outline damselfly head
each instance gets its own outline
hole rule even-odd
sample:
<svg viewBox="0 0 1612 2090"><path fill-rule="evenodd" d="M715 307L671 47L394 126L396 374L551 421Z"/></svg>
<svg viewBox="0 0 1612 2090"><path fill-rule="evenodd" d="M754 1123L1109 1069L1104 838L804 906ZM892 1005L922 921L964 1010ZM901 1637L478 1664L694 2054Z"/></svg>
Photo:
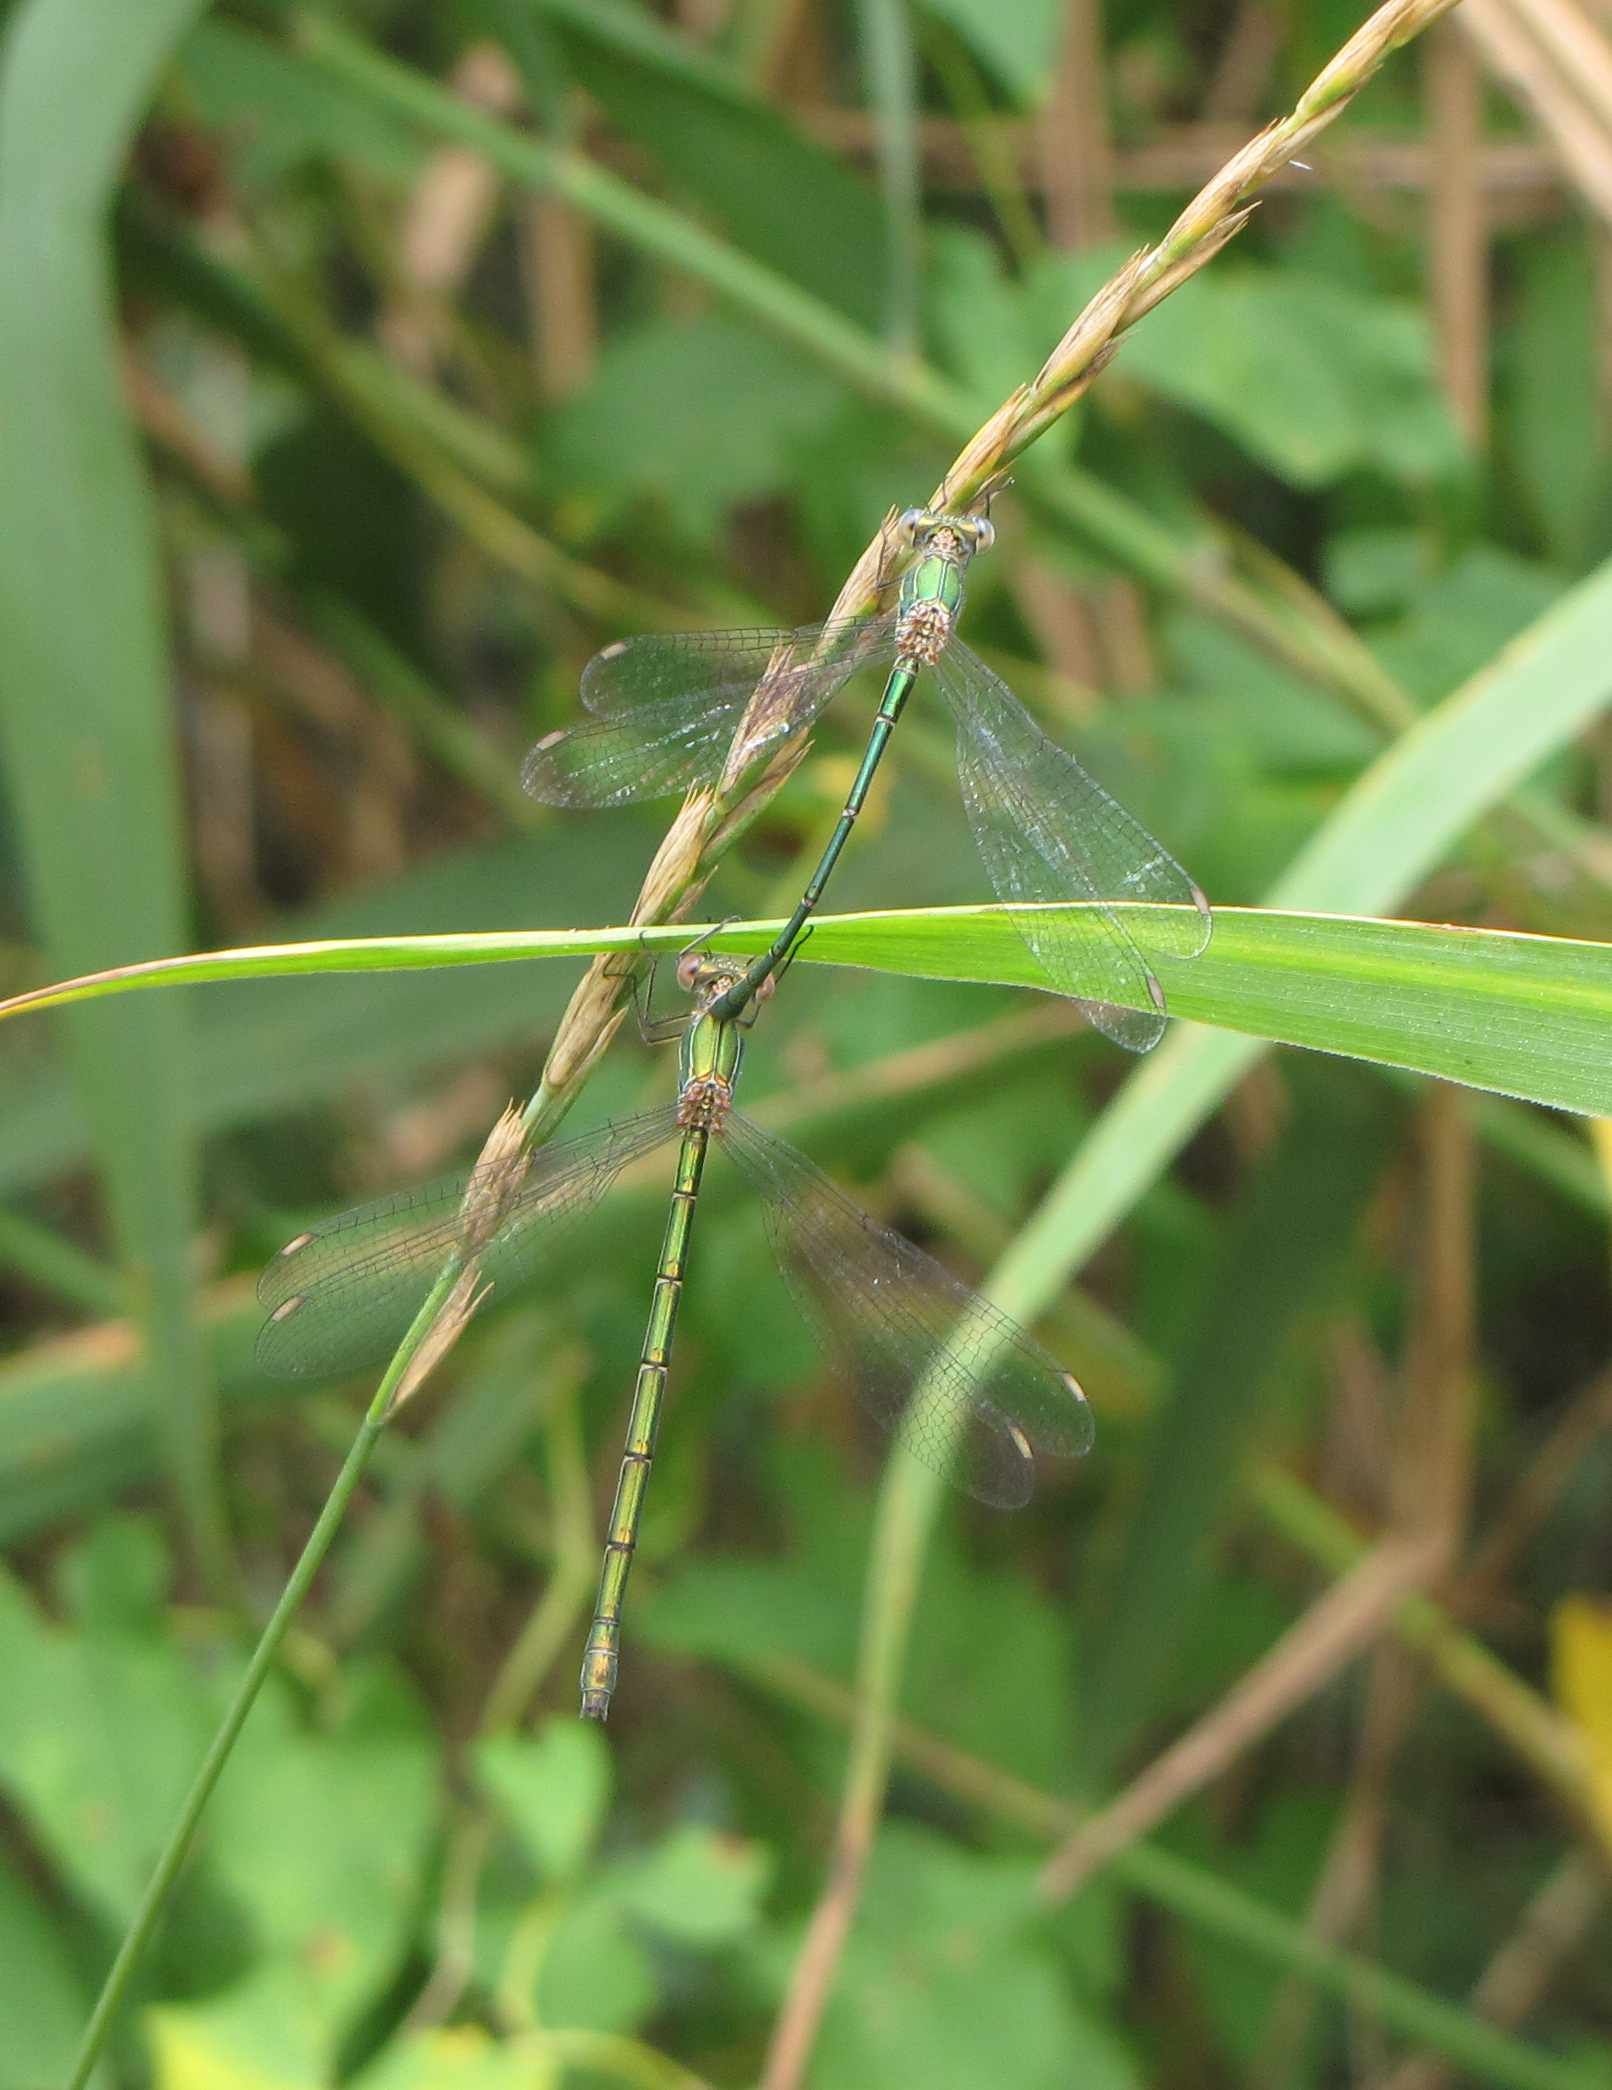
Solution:
<svg viewBox="0 0 1612 2090"><path fill-rule="evenodd" d="M898 531L913 550L920 553L931 548L941 549L944 540L949 539L953 555L966 560L976 552L989 549L995 541L995 527L984 512L964 514L908 508L898 520Z"/></svg>
<svg viewBox="0 0 1612 2090"><path fill-rule="evenodd" d="M748 961L736 955L695 951L684 953L678 960L676 975L679 988L692 996L698 1009L707 1008L746 976ZM770 997L775 985L775 978L769 974L756 988L754 998L758 1003Z"/></svg>

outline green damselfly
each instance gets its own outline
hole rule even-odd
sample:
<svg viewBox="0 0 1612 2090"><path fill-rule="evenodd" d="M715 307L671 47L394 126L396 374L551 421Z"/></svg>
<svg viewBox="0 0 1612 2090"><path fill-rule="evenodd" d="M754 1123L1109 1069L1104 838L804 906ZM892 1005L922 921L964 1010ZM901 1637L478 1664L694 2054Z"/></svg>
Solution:
<svg viewBox="0 0 1612 2090"><path fill-rule="evenodd" d="M1035 724L1006 685L955 634L968 564L995 540L988 516L908 510L898 532L914 553L893 605L874 615L783 631L747 630L650 635L618 641L592 658L581 677L581 698L593 719L548 736L529 752L523 770L525 789L548 804L598 808L738 778L760 754L806 729L853 674L874 662L891 661L877 716L842 814L788 924L737 985L722 1013L733 1016L791 951L835 866L910 691L922 671L932 671L954 714L961 793L987 873L1051 987L1081 1003L1094 1023L1116 1042L1139 1052L1155 1044L1165 1025L1165 994L1145 953L1190 959L1206 947L1212 923L1204 894L1160 843ZM1048 914L1047 904L1086 902Z"/></svg>
<svg viewBox="0 0 1612 2090"><path fill-rule="evenodd" d="M694 1012L682 1021L680 1080L676 1101L495 1165L353 1210L296 1236L267 1267L258 1289L269 1314L257 1341L259 1363L278 1376L336 1376L385 1359L448 1270L502 1296L534 1272L560 1232L594 1206L627 1164L677 1137L676 1168L582 1675L582 1716L606 1719L617 1673L622 1608L659 1426L693 1223L708 1148L715 1139L762 1202L768 1233L790 1286L869 1411L904 1448L985 1503L1016 1508L1031 1496L1037 1455L1080 1456L1092 1442L1092 1415L1076 1382L1017 1324L950 1274L933 1257L864 1214L803 1155L732 1108L745 1024L718 1011L746 973L743 961L686 953L677 970Z"/></svg>

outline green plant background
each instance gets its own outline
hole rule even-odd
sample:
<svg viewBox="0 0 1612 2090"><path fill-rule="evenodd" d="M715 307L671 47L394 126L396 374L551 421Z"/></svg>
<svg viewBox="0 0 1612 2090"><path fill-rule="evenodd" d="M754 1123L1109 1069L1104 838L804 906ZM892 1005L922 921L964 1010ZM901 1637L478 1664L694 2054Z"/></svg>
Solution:
<svg viewBox="0 0 1612 2090"><path fill-rule="evenodd" d="M895 1786L807 2077L813 2085L1383 2085L1400 2057L1441 2053L1461 2083L1608 2084L1605 1718L1581 1655L1608 1580L1607 1178L1585 1115L1608 1112L1607 751L1612 525L1592 232L1559 182L1487 227L1488 315L1434 305L1449 256L1423 190L1354 180L1373 147L1448 145L1430 108L1433 44L1404 52L1212 268L1143 322L1087 402L1026 458L970 595L969 636L1226 907L1211 955L1166 982L1185 1024L1140 1068L1013 983L1019 947L968 916L826 926L755 1035L746 1097L878 1212L1008 1298L1081 1375L1100 1417L1097 1451L1014 1519L949 1510L916 1593ZM574 716L581 663L623 630L817 616L888 505L908 503L1186 191L1120 181L1100 237L1051 241L1026 139L1051 120L1065 10L954 0L802 12L756 0L664 17L623 0L465 0L455 7L25 0L0 16L0 677L8 988L193 949L622 924L670 808L555 818L514 787L523 746ZM619 1710L604 1736L573 1723L574 1673L643 1316L662 1182L628 1183L543 1289L480 1325L393 1433L233 1763L105 2081L244 2086L752 2082L825 1875L867 1590L877 1462L769 1270L757 1215L712 1174L630 1609ZM358 1389L269 1386L252 1368L253 1270L306 1217L458 1164L537 1073L588 939L527 962L194 985L16 1021L3 1037L0 1430L0 2090L56 2081L197 1759L350 1435ZM1455 1530L1435 1609L1400 1606L1214 1776L1050 1911L1035 1880L1075 1806L1104 1803L1231 1694L1382 1533L1427 1541L1445 1483ZM835 911L957 907L985 899L935 714L916 702L831 894ZM1125 166L1226 106L1222 11L1142 3L1105 19L1100 100ZM713 917L785 908L838 809L868 707L853 694L709 892ZM1545 1897L1578 1891L1576 1926L1546 1951L1523 2024L1494 2024L1468 1993ZM1359 17L1328 4L1288 25L1222 141L1282 110ZM623 1033L590 1082L576 1124L664 1096L670 1064ZM1477 329L1489 375L1475 436L1445 381L1459 328ZM468 51L500 53L500 106L474 114L454 95ZM1469 179L1534 134L1494 93ZM1361 1890L1330 1914L1345 1853L1365 1850ZM432 230L453 269L421 285Z"/></svg>

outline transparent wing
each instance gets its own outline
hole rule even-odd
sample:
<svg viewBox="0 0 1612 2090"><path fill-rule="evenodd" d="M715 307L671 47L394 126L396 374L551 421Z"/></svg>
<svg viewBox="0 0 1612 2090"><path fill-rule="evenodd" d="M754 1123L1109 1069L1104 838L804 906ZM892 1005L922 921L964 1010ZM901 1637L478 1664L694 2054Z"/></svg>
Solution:
<svg viewBox="0 0 1612 2090"><path fill-rule="evenodd" d="M953 639L935 668L955 715L960 786L979 849L992 883L1054 988L1082 1003L1095 1024L1119 1044L1141 1052L1156 1043L1164 1028L1165 995L1142 950L1185 959L1201 953L1211 933L1206 897L1171 855L1063 749L1044 735L1006 685L966 646ZM1033 911L1051 902L1095 902L1077 914L1050 916ZM1156 917L1121 916L1104 902L1158 907Z"/></svg>
<svg viewBox="0 0 1612 2090"><path fill-rule="evenodd" d="M753 689L778 655L798 668L851 673L893 625L893 615L810 624L796 629L745 628L634 636L615 642L594 655L583 670L579 688L584 707L597 717L616 717L649 703L687 692L743 685Z"/></svg>
<svg viewBox="0 0 1612 2090"><path fill-rule="evenodd" d="M735 1112L729 1118L721 1140L763 1202L768 1231L786 1277L812 1321L843 1361L865 1406L906 1450L979 1499L1000 1507L1019 1507L1032 1493L1036 1455L1079 1456L1094 1437L1091 1413L1077 1384L1013 1320L958 1281L932 1257L859 1210L803 1155Z"/></svg>
<svg viewBox="0 0 1612 2090"><path fill-rule="evenodd" d="M522 767L522 784L529 794L547 804L578 809L604 809L637 800L672 795L714 780L720 773L754 683L717 690L706 688L646 704L628 716L596 719L548 735L531 749Z"/></svg>
<svg viewBox="0 0 1612 2090"><path fill-rule="evenodd" d="M750 712L744 759L805 729L853 672L891 646L894 614L786 630L745 630L652 635L621 640L595 656L584 670L580 693L592 719L544 738L528 755L521 774L526 790L544 802L575 807L605 807L689 789L720 775L741 719Z"/></svg>
<svg viewBox="0 0 1612 2090"><path fill-rule="evenodd" d="M479 1252L481 1276L499 1300L533 1272L549 1242L594 1205L627 1162L663 1143L676 1129L676 1104L668 1104L561 1144L540 1148L525 1160L486 1167L401 1193L326 1220L289 1242L264 1270L257 1295L269 1314L256 1341L257 1363L274 1376L338 1376L387 1359L407 1329L448 1259L461 1250L474 1226L491 1227Z"/></svg>

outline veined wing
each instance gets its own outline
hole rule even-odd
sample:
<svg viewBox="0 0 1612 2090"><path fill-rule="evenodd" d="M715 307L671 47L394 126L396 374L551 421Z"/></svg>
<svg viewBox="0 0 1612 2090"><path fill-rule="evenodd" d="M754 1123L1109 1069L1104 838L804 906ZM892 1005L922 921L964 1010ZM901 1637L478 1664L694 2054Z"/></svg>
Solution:
<svg viewBox="0 0 1612 2090"><path fill-rule="evenodd" d="M639 635L619 640L595 653L584 668L580 682L581 703L596 717L619 717L645 704L690 691L714 692L737 684L755 688L776 659L783 669L849 676L893 629L893 613L806 625L792 630L759 627Z"/></svg>
<svg viewBox="0 0 1612 2090"><path fill-rule="evenodd" d="M264 1270L257 1295L269 1314L257 1339L257 1363L275 1376L338 1376L388 1359L446 1265L478 1242L479 1275L499 1299L530 1275L553 1240L594 1205L627 1163L659 1145L677 1129L675 1102L599 1128L582 1137L394 1195L321 1222L286 1245Z"/></svg>
<svg viewBox="0 0 1612 2090"><path fill-rule="evenodd" d="M1089 1449L1094 1432L1091 1412L1076 1382L1011 1318L973 1292L924 1251L865 1215L800 1153L735 1111L720 1137L763 1203L768 1230L784 1272L811 1320L846 1365L862 1403L903 1448L979 1499L1000 1507L1018 1507L1032 1494L1037 1454L1076 1457Z"/></svg>
<svg viewBox="0 0 1612 2090"><path fill-rule="evenodd" d="M953 639L935 668L956 718L959 779L973 831L992 883L1055 990L1079 1001L1099 1028L1121 1045L1141 1052L1156 1043L1165 1025L1165 994L1142 950L1187 959L1202 951L1212 931L1208 902L1177 861L1064 750L1046 737L1004 683L965 645ZM1072 901L1091 903L1077 911L1048 915L1037 908Z"/></svg>
<svg viewBox="0 0 1612 2090"><path fill-rule="evenodd" d="M592 658L582 675L582 701L594 717L539 741L527 757L521 777L528 792L547 803L596 808L675 793L715 779L726 766L735 735L748 715L742 761L805 729L857 669L890 647L894 628L893 614L785 630L745 630L648 635L619 641Z"/></svg>
<svg viewBox="0 0 1612 2090"><path fill-rule="evenodd" d="M578 809L605 809L637 800L679 794L719 776L754 684L713 691L706 688L646 704L624 716L589 720L546 736L531 749L521 769L525 791L544 803Z"/></svg>

